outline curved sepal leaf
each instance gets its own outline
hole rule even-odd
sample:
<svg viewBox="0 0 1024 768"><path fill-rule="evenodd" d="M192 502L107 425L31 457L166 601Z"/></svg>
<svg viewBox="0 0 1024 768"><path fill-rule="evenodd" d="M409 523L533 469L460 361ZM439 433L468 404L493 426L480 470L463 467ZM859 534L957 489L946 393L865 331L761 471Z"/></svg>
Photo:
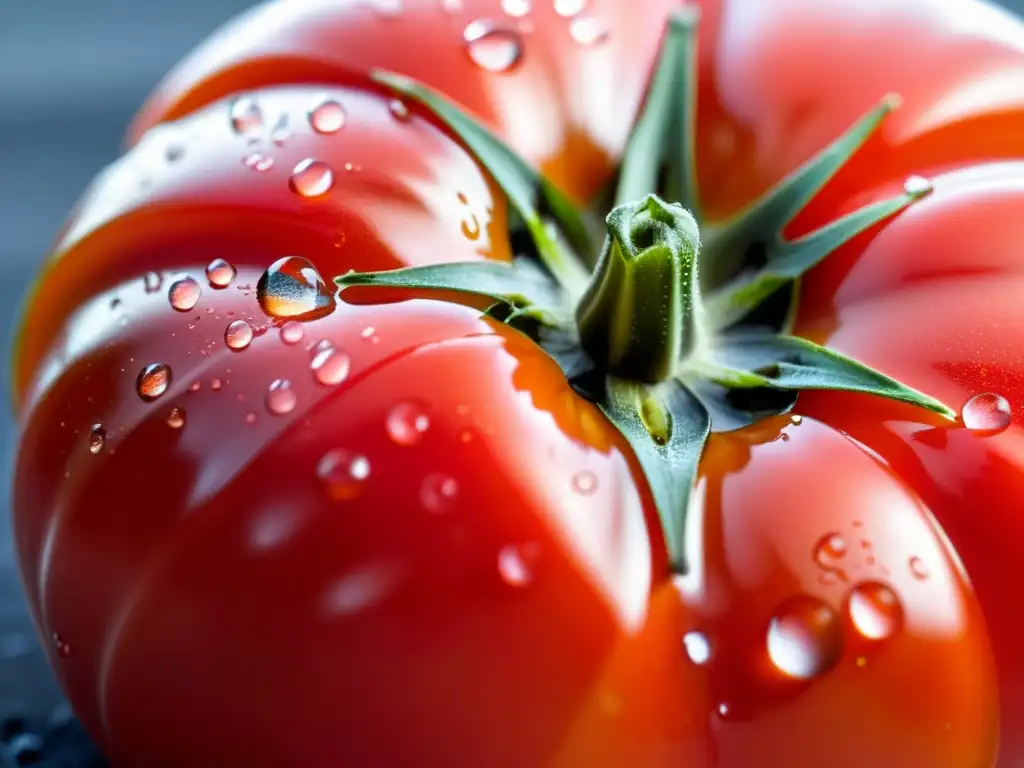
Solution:
<svg viewBox="0 0 1024 768"><path fill-rule="evenodd" d="M564 195L535 171L485 126L442 95L419 82L399 74L378 69L371 72L371 78L376 82L423 106L457 136L473 154L479 163L491 174L527 227L543 263L566 288L576 288L585 284L587 273L575 256L558 247L557 239L547 229L544 219L555 220L576 252L589 255L594 252L587 225L582 215Z"/></svg>
<svg viewBox="0 0 1024 768"><path fill-rule="evenodd" d="M709 380L697 378L685 383L709 413L712 433L723 433L745 428L769 418L789 413L796 404L799 391L778 389L765 386L749 388L730 388Z"/></svg>
<svg viewBox="0 0 1024 768"><path fill-rule="evenodd" d="M710 420L703 406L681 382L670 381L653 387L608 376L600 408L631 445L650 485L661 522L670 563L675 572L684 573L686 569L684 540L687 514L700 459L710 430Z"/></svg>

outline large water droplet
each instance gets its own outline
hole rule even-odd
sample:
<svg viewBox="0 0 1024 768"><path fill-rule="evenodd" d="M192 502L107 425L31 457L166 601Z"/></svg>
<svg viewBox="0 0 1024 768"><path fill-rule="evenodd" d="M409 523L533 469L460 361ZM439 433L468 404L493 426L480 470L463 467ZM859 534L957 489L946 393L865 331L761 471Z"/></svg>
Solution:
<svg viewBox="0 0 1024 768"><path fill-rule="evenodd" d="M324 195L334 186L334 172L330 165L323 161L307 158L296 165L289 179L289 185L292 191L306 198L312 198Z"/></svg>
<svg viewBox="0 0 1024 768"><path fill-rule="evenodd" d="M1003 431L1010 426L1012 414L1012 407L1006 398L996 393L983 393L970 398L963 407L961 416L964 424L968 429L986 434L996 434Z"/></svg>
<svg viewBox="0 0 1024 768"><path fill-rule="evenodd" d="M271 383L268 389L266 397L266 404L269 411L274 414L279 415L283 415L292 411L295 407L297 403L297 397L291 384L288 380L278 379Z"/></svg>
<svg viewBox="0 0 1024 768"><path fill-rule="evenodd" d="M467 52L472 61L485 70L497 73L511 72L520 62L523 54L523 45L521 34L515 29L498 25L491 21L477 20L469 24L464 31L464 38Z"/></svg>
<svg viewBox="0 0 1024 768"><path fill-rule="evenodd" d="M171 382L172 376L171 369L163 363L154 363L144 367L138 376L136 384L136 390L139 396L145 401L153 401L165 393Z"/></svg>
<svg viewBox="0 0 1024 768"><path fill-rule="evenodd" d="M683 642L686 653L691 662L697 665L704 665L710 660L711 654L711 646L707 636L698 631L689 631L683 637Z"/></svg>
<svg viewBox="0 0 1024 768"><path fill-rule="evenodd" d="M609 36L609 30L603 21L595 17L581 15L573 18L570 23L570 35L579 44L586 47L596 46L606 41Z"/></svg>
<svg viewBox="0 0 1024 768"><path fill-rule="evenodd" d="M881 582L866 582L857 585L851 592L847 604L847 611L851 622L859 634L867 639L877 641L886 639L896 633L902 625L903 611L899 599L893 590Z"/></svg>
<svg viewBox="0 0 1024 768"><path fill-rule="evenodd" d="M208 265L205 270L208 281L211 286L216 289L222 289L228 287L236 274L236 269L232 264L221 258L214 258Z"/></svg>
<svg viewBox="0 0 1024 768"><path fill-rule="evenodd" d="M186 413L184 409L178 406L175 406L170 409L167 416L167 424L174 429L179 429L184 426L186 419Z"/></svg>
<svg viewBox="0 0 1024 768"><path fill-rule="evenodd" d="M504 12L511 17L518 18L525 16L530 12L532 4L532 0L502 0L501 6Z"/></svg>
<svg viewBox="0 0 1024 768"><path fill-rule="evenodd" d="M554 0L554 8L556 13L564 17L573 17L582 11L586 6L586 0Z"/></svg>
<svg viewBox="0 0 1024 768"><path fill-rule="evenodd" d="M297 321L288 321L283 324L280 329L280 337L283 342L288 345L294 345L300 342L304 337L304 331L302 325Z"/></svg>
<svg viewBox="0 0 1024 768"><path fill-rule="evenodd" d="M416 402L406 401L397 404L389 411L386 422L387 432L392 441L400 446L411 447L421 442L430 425L430 419L424 407Z"/></svg>
<svg viewBox="0 0 1024 768"><path fill-rule="evenodd" d="M224 336L226 345L232 350L239 351L246 349L252 341L254 336L253 328L244 320L235 320L227 326Z"/></svg>
<svg viewBox="0 0 1024 768"><path fill-rule="evenodd" d="M435 473L427 476L422 482L419 495L420 501L426 511L437 514L448 511L454 504L458 496L459 488L457 481L451 476L439 473Z"/></svg>
<svg viewBox="0 0 1024 768"><path fill-rule="evenodd" d="M106 445L106 431L102 424L97 423L93 425L90 431L88 444L90 452L95 455L100 453Z"/></svg>
<svg viewBox="0 0 1024 768"><path fill-rule="evenodd" d="M278 318L295 318L310 319L328 314L334 309L335 302L323 279L309 261L297 256L289 256L274 262L259 279L257 286L257 296L260 306L266 314Z"/></svg>
<svg viewBox="0 0 1024 768"><path fill-rule="evenodd" d="M316 470L317 477L323 482L330 497L339 501L348 501L360 495L370 474L370 464L365 456L338 449L326 453L318 463Z"/></svg>
<svg viewBox="0 0 1024 768"><path fill-rule="evenodd" d="M837 615L829 606L817 599L801 595L786 600L771 618L767 635L767 649L769 658L774 666L788 677L801 680L809 680L821 674L838 662L842 652L842 627Z"/></svg>
<svg viewBox="0 0 1024 768"><path fill-rule="evenodd" d="M263 125L263 117L261 109L254 99L248 96L242 96L234 100L231 104L229 113L232 128L236 133L246 135L260 130Z"/></svg>
<svg viewBox="0 0 1024 768"><path fill-rule="evenodd" d="M184 276L174 280L171 284L168 291L168 298L171 305L176 311L185 312L192 310L197 304L201 295L201 287L195 279L189 276Z"/></svg>
<svg viewBox="0 0 1024 768"><path fill-rule="evenodd" d="M510 586L519 588L527 586L533 581L535 565L539 555L539 547L534 542L522 545L507 545L500 550L498 557L498 570L503 581Z"/></svg>
<svg viewBox="0 0 1024 768"><path fill-rule="evenodd" d="M344 126L346 119L346 112L338 101L325 96L310 110L308 115L309 123L315 132L327 135L336 133Z"/></svg>
<svg viewBox="0 0 1024 768"><path fill-rule="evenodd" d="M328 387L338 385L346 379L351 369L351 359L344 351L328 346L313 357L311 364L311 370L316 381L320 384Z"/></svg>

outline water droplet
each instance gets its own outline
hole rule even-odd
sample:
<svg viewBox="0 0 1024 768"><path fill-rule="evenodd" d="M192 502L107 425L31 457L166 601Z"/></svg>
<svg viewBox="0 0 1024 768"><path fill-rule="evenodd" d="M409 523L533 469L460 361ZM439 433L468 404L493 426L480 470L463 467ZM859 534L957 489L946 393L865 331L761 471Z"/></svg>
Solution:
<svg viewBox="0 0 1024 768"><path fill-rule="evenodd" d="M312 198L324 195L331 189L334 183L334 172L330 165L322 161L307 158L296 165L289 179L289 185L292 191L306 198Z"/></svg>
<svg viewBox="0 0 1024 768"><path fill-rule="evenodd" d="M1010 404L1006 398L996 393L983 393L970 398L963 407L961 415L964 425L969 429L985 434L996 434L1003 431L1010 426L1012 411Z"/></svg>
<svg viewBox="0 0 1024 768"><path fill-rule="evenodd" d="M190 276L185 276L172 281L168 291L168 296L171 306L179 312L186 312L192 310L197 304L201 295L201 288L198 282Z"/></svg>
<svg viewBox="0 0 1024 768"><path fill-rule="evenodd" d="M179 429L184 426L186 418L185 410L181 407L175 406L168 411L167 422L169 426L175 429Z"/></svg>
<svg viewBox="0 0 1024 768"><path fill-rule="evenodd" d="M723 718L727 717L730 713L730 709L728 703L721 703L717 709L718 714Z"/></svg>
<svg viewBox="0 0 1024 768"><path fill-rule="evenodd" d="M235 133L246 135L262 129L263 123L263 117L261 109L255 100L248 96L242 96L234 100L231 104L229 113L232 128Z"/></svg>
<svg viewBox="0 0 1024 768"><path fill-rule="evenodd" d="M902 624L903 610L898 598L894 591L880 582L865 582L857 585L851 592L847 604L847 612L854 627L863 638L877 641L886 639L896 633Z"/></svg>
<svg viewBox="0 0 1024 768"><path fill-rule="evenodd" d="M392 99L389 103L389 111L394 118L402 122L407 121L410 117L410 112L407 105L399 99Z"/></svg>
<svg viewBox="0 0 1024 768"><path fill-rule="evenodd" d="M430 420L423 406L410 400L396 405L389 411L386 422L387 432L392 441L400 446L411 447L421 442L430 425Z"/></svg>
<svg viewBox="0 0 1024 768"><path fill-rule="evenodd" d="M156 272L151 271L144 274L143 280L145 293L153 293L160 290L162 283L162 276Z"/></svg>
<svg viewBox="0 0 1024 768"><path fill-rule="evenodd" d="M606 41L609 36L608 27L599 18L581 15L573 18L570 23L570 34L574 40L582 46L589 47L598 45Z"/></svg>
<svg viewBox="0 0 1024 768"><path fill-rule="evenodd" d="M106 431L102 424L97 423L93 425L90 431L88 444L90 452L95 455L100 453L104 448L106 441Z"/></svg>
<svg viewBox="0 0 1024 768"><path fill-rule="evenodd" d="M295 407L297 403L297 397L289 380L277 379L270 384L266 397L266 403L268 410L277 415L283 415L292 411Z"/></svg>
<svg viewBox="0 0 1024 768"><path fill-rule="evenodd" d="M822 601L808 596L800 595L786 600L771 618L767 635L767 649L769 658L774 666L785 675L794 679L807 680L821 674L838 662L842 651L842 629L836 613Z"/></svg>
<svg viewBox="0 0 1024 768"><path fill-rule="evenodd" d="M311 364L311 370L316 381L320 384L328 387L338 385L346 379L351 368L351 360L345 352L330 346L316 354L313 358Z"/></svg>
<svg viewBox="0 0 1024 768"><path fill-rule="evenodd" d="M373 0L373 8L379 16L387 18L393 18L399 16L403 10L403 4L402 0Z"/></svg>
<svg viewBox="0 0 1024 768"><path fill-rule="evenodd" d="M497 25L489 21L477 20L469 24L464 31L464 39L467 52L472 61L485 70L497 73L511 72L520 62L523 54L523 46L521 36L517 30Z"/></svg>
<svg viewBox="0 0 1024 768"><path fill-rule="evenodd" d="M282 113L279 118L271 133L271 139L274 144L278 146L283 146L291 136L288 117L287 113Z"/></svg>
<svg viewBox="0 0 1024 768"><path fill-rule="evenodd" d="M300 342L304 337L304 331L300 322L296 321L288 321L283 324L280 329L280 337L283 343L290 345L294 345Z"/></svg>
<svg viewBox="0 0 1024 768"><path fill-rule="evenodd" d="M185 153L184 147L179 144L173 143L167 145L165 149L165 158L168 163L174 163L181 159Z"/></svg>
<svg viewBox="0 0 1024 768"><path fill-rule="evenodd" d="M933 191L933 183L928 179L918 175L912 175L905 180L904 185L904 193L917 197L925 196Z"/></svg>
<svg viewBox="0 0 1024 768"><path fill-rule="evenodd" d="M830 575L829 582L834 583L836 579L846 581L848 577L845 571L839 564L847 554L848 548L846 541L839 533L832 532L826 535L819 540L813 551L813 559L825 573Z"/></svg>
<svg viewBox="0 0 1024 768"><path fill-rule="evenodd" d="M921 558L915 556L910 558L909 563L909 569L914 577L919 580L926 580L930 575L930 570Z"/></svg>
<svg viewBox="0 0 1024 768"><path fill-rule="evenodd" d="M260 152L252 152L243 158L243 164L250 169L260 172L268 170L274 166L274 159Z"/></svg>
<svg viewBox="0 0 1024 768"><path fill-rule="evenodd" d="M289 256L274 262L261 277L257 285L257 296L260 306L266 314L276 318L299 318L310 319L328 314L335 308L335 302L323 279L308 260L295 256Z"/></svg>
<svg viewBox="0 0 1024 768"><path fill-rule="evenodd" d="M532 4L531 0L502 0L501 6L504 12L511 17L518 18L525 16L530 12Z"/></svg>
<svg viewBox="0 0 1024 768"><path fill-rule="evenodd" d="M308 115L309 122L313 130L318 133L327 135L336 133L345 125L346 113L340 102L325 96L310 111Z"/></svg>
<svg viewBox="0 0 1024 768"><path fill-rule="evenodd" d="M461 11L463 8L463 0L442 0L442 9L449 13L455 13Z"/></svg>
<svg viewBox="0 0 1024 768"><path fill-rule="evenodd" d="M585 469L574 474L572 480L573 489L582 494L589 494L595 492L597 485L597 476L591 471Z"/></svg>
<svg viewBox="0 0 1024 768"><path fill-rule="evenodd" d="M234 266L222 258L216 258L207 265L205 272L211 286L217 289L222 289L227 287L234 278L236 274L236 270Z"/></svg>
<svg viewBox="0 0 1024 768"><path fill-rule="evenodd" d="M233 350L240 351L246 349L250 344L254 336L253 328L245 320L235 320L227 326L224 336L226 345Z"/></svg>
<svg viewBox="0 0 1024 768"><path fill-rule="evenodd" d="M195 380L190 384L188 388L188 392L193 393L198 391L201 387L201 383L199 380Z"/></svg>
<svg viewBox="0 0 1024 768"><path fill-rule="evenodd" d="M70 656L71 650L70 645L63 639L59 633L54 632L52 635L52 640L55 648L58 654L61 658L66 658Z"/></svg>
<svg viewBox="0 0 1024 768"><path fill-rule="evenodd" d="M257 414L252 411L248 411L245 416L244 419L247 424L254 424L257 418Z"/></svg>
<svg viewBox="0 0 1024 768"><path fill-rule="evenodd" d="M170 384L172 376L170 367L162 363L154 363L143 368L137 379L136 390L141 399L148 401L155 400L165 393Z"/></svg>
<svg viewBox="0 0 1024 768"><path fill-rule="evenodd" d="M332 450L323 456L317 465L316 472L317 476L324 484L330 497L338 501L347 501L355 498L361 493L370 474L370 463L365 456L342 450Z"/></svg>
<svg viewBox="0 0 1024 768"><path fill-rule="evenodd" d="M441 513L449 510L457 499L459 488L457 481L449 475L435 473L427 476L421 485L419 495L420 501L424 509L432 513Z"/></svg>
<svg viewBox="0 0 1024 768"><path fill-rule="evenodd" d="M535 544L531 543L523 545L508 545L501 549L498 556L498 570L503 581L510 586L519 588L527 586L532 582L534 566L539 554L539 547Z"/></svg>
<svg viewBox="0 0 1024 768"><path fill-rule="evenodd" d="M566 17L573 17L582 11L586 5L586 0L554 0L554 9L557 14Z"/></svg>
<svg viewBox="0 0 1024 768"><path fill-rule="evenodd" d="M710 660L711 654L711 646L709 640L703 633L696 631L689 631L683 637L683 642L686 653L691 662L697 665L704 665Z"/></svg>
<svg viewBox="0 0 1024 768"><path fill-rule="evenodd" d="M214 391L219 391L222 389L223 383L220 378L214 378L211 382L211 389Z"/></svg>

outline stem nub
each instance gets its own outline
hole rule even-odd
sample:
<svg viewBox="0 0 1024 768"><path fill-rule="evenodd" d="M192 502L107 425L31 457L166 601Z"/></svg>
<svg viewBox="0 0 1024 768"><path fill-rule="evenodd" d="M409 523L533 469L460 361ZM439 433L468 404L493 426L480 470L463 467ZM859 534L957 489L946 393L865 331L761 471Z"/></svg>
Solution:
<svg viewBox="0 0 1024 768"><path fill-rule="evenodd" d="M699 328L698 262L699 234L697 223L691 214L679 205L667 203L651 193L640 202L623 204L611 211L606 220L608 236L593 276L577 307L576 316L582 346L596 363L610 373L636 381L657 382L673 377L682 361L696 345Z"/></svg>

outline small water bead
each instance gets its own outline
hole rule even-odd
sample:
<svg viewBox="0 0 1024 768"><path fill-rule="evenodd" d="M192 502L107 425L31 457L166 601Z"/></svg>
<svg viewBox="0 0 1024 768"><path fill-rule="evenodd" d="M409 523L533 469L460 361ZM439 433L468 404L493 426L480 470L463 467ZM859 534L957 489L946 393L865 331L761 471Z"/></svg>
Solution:
<svg viewBox="0 0 1024 768"><path fill-rule="evenodd" d="M422 482L419 493L420 502L426 511L437 514L447 511L455 504L459 490L458 482L449 475L435 473L427 476Z"/></svg>
<svg viewBox="0 0 1024 768"><path fill-rule="evenodd" d="M932 182L928 179L922 176L916 175L912 175L905 180L904 185L904 192L909 195L920 197L931 193L934 188Z"/></svg>
<svg viewBox="0 0 1024 768"><path fill-rule="evenodd" d="M857 585L850 593L847 603L847 613L852 624L860 635L868 640L879 641L888 638L898 631L903 622L903 611L901 603L893 590L881 582L866 582Z"/></svg>
<svg viewBox="0 0 1024 768"><path fill-rule="evenodd" d="M243 135L248 135L263 128L263 114L258 104L252 97L243 96L233 100L230 106L229 113L232 128L235 133Z"/></svg>
<svg viewBox="0 0 1024 768"><path fill-rule="evenodd" d="M827 583L834 583L838 580L847 580L847 573L839 566L849 549L845 539L838 533L832 532L822 537L815 546L813 552L813 558L818 565L825 573Z"/></svg>
<svg viewBox="0 0 1024 768"><path fill-rule="evenodd" d="M696 631L689 631L683 637L683 644L687 655L691 662L699 666L706 664L710 660L711 654L711 646L709 640L703 633Z"/></svg>
<svg viewBox="0 0 1024 768"><path fill-rule="evenodd" d="M498 25L491 21L477 20L469 24L465 29L463 35L468 55L473 62L487 71L497 73L505 73L514 69L521 61L523 53L523 44L520 32L515 29Z"/></svg>
<svg viewBox="0 0 1024 768"><path fill-rule="evenodd" d="M920 557L915 556L910 558L908 565L911 573L917 580L926 580L930 575L930 570Z"/></svg>
<svg viewBox="0 0 1024 768"><path fill-rule="evenodd" d="M518 18L525 16L531 11L532 4L532 0L502 0L501 6L504 12L511 17Z"/></svg>
<svg viewBox="0 0 1024 768"><path fill-rule="evenodd" d="M241 351L247 348L252 342L254 335L253 329L245 320L235 320L227 326L224 336L226 345L231 349L237 351Z"/></svg>
<svg viewBox="0 0 1024 768"><path fill-rule="evenodd" d="M95 455L100 453L106 445L106 431L102 424L97 423L92 426L90 431L88 444L90 453Z"/></svg>
<svg viewBox="0 0 1024 768"><path fill-rule="evenodd" d="M324 485L330 497L338 501L350 501L361 494L370 475L371 468L369 461L365 456L339 449L326 453L317 464L316 475Z"/></svg>
<svg viewBox="0 0 1024 768"><path fill-rule="evenodd" d="M983 393L970 398L963 407L961 417L965 426L974 431L986 434L996 434L1003 431L1011 425L1012 409L1008 399L996 393Z"/></svg>
<svg viewBox="0 0 1024 768"><path fill-rule="evenodd" d="M167 424L174 429L180 429L185 425L186 417L186 413L183 408L176 406L170 409L167 418Z"/></svg>
<svg viewBox="0 0 1024 768"><path fill-rule="evenodd" d="M308 118L310 125L315 132L326 135L334 134L344 127L346 120L346 112L338 101L325 96L308 112Z"/></svg>
<svg viewBox="0 0 1024 768"><path fill-rule="evenodd" d="M297 403L297 397L291 384L288 380L282 379L277 379L272 382L268 389L266 397L266 404L269 411L276 415L283 415L292 411L295 407Z"/></svg>
<svg viewBox="0 0 1024 768"><path fill-rule="evenodd" d="M252 411L248 411L245 416L244 419L247 424L254 424L257 419L257 414Z"/></svg>
<svg viewBox="0 0 1024 768"><path fill-rule="evenodd" d="M174 163L181 159L185 155L185 150L183 146L179 144L168 144L165 149L165 158L168 163Z"/></svg>
<svg viewBox="0 0 1024 768"><path fill-rule="evenodd" d="M55 648L58 654L61 658L66 658L70 656L71 650L70 646L62 637L59 633L54 632L52 635L52 640Z"/></svg>
<svg viewBox="0 0 1024 768"><path fill-rule="evenodd" d="M570 23L570 35L579 44L586 47L596 46L606 41L609 36L609 31L604 22L595 17L580 15L573 18Z"/></svg>
<svg viewBox="0 0 1024 768"><path fill-rule="evenodd" d="M411 447L421 442L430 425L430 419L422 405L411 401L406 401L396 405L389 411L386 421L386 429L391 440L398 445L406 447Z"/></svg>
<svg viewBox="0 0 1024 768"><path fill-rule="evenodd" d="M553 3L555 12L564 17L572 17L580 13L586 6L586 0L554 0Z"/></svg>
<svg viewBox="0 0 1024 768"><path fill-rule="evenodd" d="M291 131L289 125L289 121L287 113L283 113L279 118L271 133L271 139L274 144L278 146L283 146L291 136Z"/></svg>
<svg viewBox="0 0 1024 768"><path fill-rule="evenodd" d="M232 264L221 258L214 258L207 266L205 272L210 285L216 289L222 289L228 287L236 275L236 269Z"/></svg>
<svg viewBox="0 0 1024 768"><path fill-rule="evenodd" d="M396 98L390 101L388 107L390 113L396 120L404 122L410 119L410 112L408 106L401 100Z"/></svg>
<svg viewBox="0 0 1024 768"><path fill-rule="evenodd" d="M150 271L145 274L143 278L144 289L146 293L153 293L160 290L162 283L162 276L156 272Z"/></svg>
<svg viewBox="0 0 1024 768"><path fill-rule="evenodd" d="M164 394L170 385L172 377L171 369L163 363L154 363L147 366L139 373L136 384L136 390L140 398L147 402L155 400Z"/></svg>
<svg viewBox="0 0 1024 768"><path fill-rule="evenodd" d="M246 155L243 159L243 164L247 167L255 171L262 172L268 170L273 167L274 163L273 158L257 151Z"/></svg>
<svg viewBox="0 0 1024 768"><path fill-rule="evenodd" d="M313 358L311 364L311 370L316 381L323 386L329 387L338 385L347 378L351 368L351 360L347 354L341 350L330 346L317 353Z"/></svg>
<svg viewBox="0 0 1024 768"><path fill-rule="evenodd" d="M295 166L289 179L289 186L292 191L306 198L313 198L325 195L334 185L334 172L331 166L323 161L307 158Z"/></svg>
<svg viewBox="0 0 1024 768"><path fill-rule="evenodd" d="M773 665L786 676L800 680L809 680L825 672L837 663L842 654L842 627L837 614L827 605L818 599L799 594L781 604L770 621L766 640L768 656Z"/></svg>
<svg viewBox="0 0 1024 768"><path fill-rule="evenodd" d="M280 337L283 343L290 345L294 345L302 341L304 337L304 331L300 322L296 321L288 321L283 324L280 329Z"/></svg>
<svg viewBox="0 0 1024 768"><path fill-rule="evenodd" d="M597 477L592 471L586 470L574 473L572 480L573 489L582 494L591 494L597 489Z"/></svg>
<svg viewBox="0 0 1024 768"><path fill-rule="evenodd" d="M180 312L186 312L195 308L201 296L201 287L195 279L189 276L184 276L174 280L169 287L168 296L171 307Z"/></svg>
<svg viewBox="0 0 1024 768"><path fill-rule="evenodd" d="M328 314L335 308L335 302L322 277L308 260L297 256L287 256L273 263L260 278L257 285L257 299L264 312L271 317L310 319Z"/></svg>
<svg viewBox="0 0 1024 768"><path fill-rule="evenodd" d="M455 13L463 10L463 0L441 0L442 8L448 13Z"/></svg>
<svg viewBox="0 0 1024 768"><path fill-rule="evenodd" d="M201 387L201 382L198 380L194 380L189 386L187 392L193 393L199 391Z"/></svg>
<svg viewBox="0 0 1024 768"><path fill-rule="evenodd" d="M214 378L211 382L211 389L216 392L221 390L223 386L223 381L219 378Z"/></svg>
<svg viewBox="0 0 1024 768"><path fill-rule="evenodd" d="M527 586L531 583L534 577L533 570L540 550L536 544L531 543L523 545L507 545L500 550L498 557L498 570L503 581L510 586L520 588Z"/></svg>
<svg viewBox="0 0 1024 768"><path fill-rule="evenodd" d="M403 0L372 0L372 5L377 15L386 18L394 18L400 15L403 11Z"/></svg>

